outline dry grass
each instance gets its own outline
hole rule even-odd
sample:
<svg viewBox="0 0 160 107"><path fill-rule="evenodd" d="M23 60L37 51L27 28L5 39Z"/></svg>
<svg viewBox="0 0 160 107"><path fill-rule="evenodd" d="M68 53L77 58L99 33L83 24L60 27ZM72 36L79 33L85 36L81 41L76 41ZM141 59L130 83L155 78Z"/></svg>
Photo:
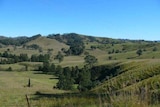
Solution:
<svg viewBox="0 0 160 107"><path fill-rule="evenodd" d="M43 51L47 51L49 49L53 49L53 53L57 54L58 51L61 51L62 48L64 48L68 49L70 47L66 45L67 44L61 43L58 41L54 39L50 39L45 37L40 37L35 40L28 42L27 45L36 44L40 46L43 50Z"/></svg>

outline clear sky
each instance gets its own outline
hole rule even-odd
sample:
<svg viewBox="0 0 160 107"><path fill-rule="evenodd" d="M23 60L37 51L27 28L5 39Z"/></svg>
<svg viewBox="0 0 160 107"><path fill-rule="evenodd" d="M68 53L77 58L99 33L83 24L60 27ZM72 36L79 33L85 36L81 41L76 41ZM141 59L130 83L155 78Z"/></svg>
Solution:
<svg viewBox="0 0 160 107"><path fill-rule="evenodd" d="M108 37L112 38L133 39L158 40L160 40L160 0L0 0L0 35L12 37L19 36L32 36L36 34L49 35L47 34L58 33L62 34L65 33L72 33L70 32L95 36Z"/></svg>

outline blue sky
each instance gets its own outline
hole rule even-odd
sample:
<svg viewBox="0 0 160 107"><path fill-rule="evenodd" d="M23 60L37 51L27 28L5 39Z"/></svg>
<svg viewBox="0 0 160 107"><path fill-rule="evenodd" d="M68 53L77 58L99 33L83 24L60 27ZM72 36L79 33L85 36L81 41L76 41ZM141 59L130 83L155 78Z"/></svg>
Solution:
<svg viewBox="0 0 160 107"><path fill-rule="evenodd" d="M32 36L36 34L48 35L54 33L62 33L60 34L74 32L76 33L97 36L114 38L133 39L158 40L160 40L160 0L0 0L0 35L12 37L19 36Z"/></svg>

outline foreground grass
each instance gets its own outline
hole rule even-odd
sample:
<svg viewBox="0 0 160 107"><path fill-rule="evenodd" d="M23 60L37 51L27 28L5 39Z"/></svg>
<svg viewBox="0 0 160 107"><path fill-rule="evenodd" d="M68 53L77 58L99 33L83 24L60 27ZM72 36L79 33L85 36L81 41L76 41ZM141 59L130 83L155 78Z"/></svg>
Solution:
<svg viewBox="0 0 160 107"><path fill-rule="evenodd" d="M50 75L38 74L34 74L34 73L30 71L31 72L6 72L0 71L0 90L0 105L3 105L5 107L19 107L20 105L24 105L28 104L26 102L25 95L30 95L28 96L34 97L31 95L34 95L38 90L38 92L49 93L63 93L64 91L56 89L53 89L53 86L56 85L56 84L58 80L53 78L55 78L55 77ZM28 79L30 78L31 82L31 87L26 87L28 83Z"/></svg>
<svg viewBox="0 0 160 107"><path fill-rule="evenodd" d="M29 71L14 72L8 71L0 71L0 103L1 107L27 107L26 95L28 96L31 107L159 107L160 102L159 97L160 97L159 78L160 77L159 70L160 66L159 64L160 60L151 59L151 60L135 60L130 61L130 60L120 63L121 69L120 74L110 79L99 86L93 90L89 92L84 93L69 91L60 90L53 88L59 80L53 75L39 74L37 72ZM139 90L141 86L145 86L146 90L142 95ZM31 87L27 87L28 81L30 77L31 83ZM143 79L135 82L131 80ZM130 82L125 84L126 80ZM144 95L144 98L140 98ZM132 76L132 78L128 77ZM106 90L109 88L110 90Z"/></svg>

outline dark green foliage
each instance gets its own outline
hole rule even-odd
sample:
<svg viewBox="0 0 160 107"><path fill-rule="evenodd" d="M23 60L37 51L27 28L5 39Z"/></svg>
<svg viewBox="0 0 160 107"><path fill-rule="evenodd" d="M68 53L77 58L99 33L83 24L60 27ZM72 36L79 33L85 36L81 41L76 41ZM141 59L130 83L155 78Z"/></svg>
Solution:
<svg viewBox="0 0 160 107"><path fill-rule="evenodd" d="M56 72L56 67L54 63L53 62L50 66L50 70L49 71L53 74L57 73Z"/></svg>
<svg viewBox="0 0 160 107"><path fill-rule="evenodd" d="M12 67L10 67L5 70L7 71L12 71Z"/></svg>
<svg viewBox="0 0 160 107"><path fill-rule="evenodd" d="M59 80L57 84L57 88L65 90L71 90L73 88L74 80L71 76L71 71L69 67L65 67L63 70L62 74L59 76Z"/></svg>
<svg viewBox="0 0 160 107"><path fill-rule="evenodd" d="M136 51L136 53L138 56L142 55L142 50L140 49Z"/></svg>
<svg viewBox="0 0 160 107"><path fill-rule="evenodd" d="M41 54L39 55L32 55L31 58L31 62L44 62L49 60L50 59L50 55L48 54L43 54L45 55Z"/></svg>
<svg viewBox="0 0 160 107"><path fill-rule="evenodd" d="M92 81L98 81L96 80L101 81L102 81L106 79L106 77L115 76L119 74L120 73L119 70L120 66L117 66L116 62L115 64L111 65L113 64L109 65L105 65L95 66L90 69Z"/></svg>
<svg viewBox="0 0 160 107"><path fill-rule="evenodd" d="M89 52L85 51L84 54L85 55L89 55Z"/></svg>
<svg viewBox="0 0 160 107"><path fill-rule="evenodd" d="M59 65L56 66L53 62L51 65L48 61L43 62L43 65L41 66L39 66L38 71L41 71L46 74L53 74L57 76L60 76L62 74L63 70L63 68Z"/></svg>
<svg viewBox="0 0 160 107"><path fill-rule="evenodd" d="M64 57L60 51L59 51L57 55L56 55L54 59L58 59L59 62L62 62L64 58Z"/></svg>
<svg viewBox="0 0 160 107"><path fill-rule="evenodd" d="M84 50L84 44L80 44L77 42L75 43L73 43L70 47L70 48L67 52L67 54L78 55L82 54Z"/></svg>
<svg viewBox="0 0 160 107"><path fill-rule="evenodd" d="M63 42L63 37L59 34L50 34L46 37L52 39L55 39L60 42Z"/></svg>
<svg viewBox="0 0 160 107"><path fill-rule="evenodd" d="M83 68L82 70L81 68L80 75L79 79L80 77L78 88L80 91L86 91L91 89L92 85L91 77L91 73L89 69L85 68Z"/></svg>
<svg viewBox="0 0 160 107"><path fill-rule="evenodd" d="M31 58L31 62L38 62L39 60L38 56L36 55L32 55Z"/></svg>
<svg viewBox="0 0 160 107"><path fill-rule="evenodd" d="M4 57L4 59L1 59L0 63L3 64L11 64L24 61L28 61L29 59L27 54L20 54L19 56L14 54L12 54L7 51L5 51L5 52L0 54L1 57Z"/></svg>
<svg viewBox="0 0 160 107"><path fill-rule="evenodd" d="M98 47L92 45L90 48L92 49L90 50L94 50Z"/></svg>
<svg viewBox="0 0 160 107"><path fill-rule="evenodd" d="M20 62L24 61L28 61L29 59L27 54L20 54L19 58Z"/></svg>
<svg viewBox="0 0 160 107"><path fill-rule="evenodd" d="M153 51L157 51L158 50L156 46L155 48L154 46Z"/></svg>
<svg viewBox="0 0 160 107"><path fill-rule="evenodd" d="M0 37L0 43L2 43L4 45L12 45L19 46L24 44L39 37L42 35L39 34L31 37L26 37L24 36L12 38L8 37L10 38L6 37Z"/></svg>
<svg viewBox="0 0 160 107"><path fill-rule="evenodd" d="M6 50L4 53L3 52L1 56L3 57L10 58L11 57L11 53L10 55Z"/></svg>
<svg viewBox="0 0 160 107"><path fill-rule="evenodd" d="M63 71L63 68L59 65L57 65L56 69L55 67L55 72L56 76L58 76L62 75Z"/></svg>
<svg viewBox="0 0 160 107"><path fill-rule="evenodd" d="M79 81L80 77L79 79L79 73L80 71L77 65L76 67L72 67L71 72L71 77L74 79L76 84L78 84L80 80Z"/></svg>
<svg viewBox="0 0 160 107"><path fill-rule="evenodd" d="M87 65L80 69L79 70L78 66L70 68L68 67L66 67L62 69L60 65L59 68L57 65L56 70L57 73L56 74L59 78L59 82L57 83L57 87L61 89L66 89L64 90L72 89L72 85L74 84L78 84L78 89L81 91L86 91L91 89L99 84L103 81L108 77L115 76L119 74L120 73L119 68L119 66L115 66L116 64L112 65L106 65L91 67L91 68L87 66Z"/></svg>
<svg viewBox="0 0 160 107"><path fill-rule="evenodd" d="M27 46L27 49L35 49L36 50L41 48L36 44L32 44L32 45Z"/></svg>
<svg viewBox="0 0 160 107"><path fill-rule="evenodd" d="M88 65L92 66L97 62L97 58L95 56L91 55L88 55L84 58L85 62L85 63L90 64Z"/></svg>
<svg viewBox="0 0 160 107"><path fill-rule="evenodd" d="M38 57L39 61L37 62L44 62L49 60L50 59L50 55L48 54L43 54L45 55L40 54Z"/></svg>
<svg viewBox="0 0 160 107"><path fill-rule="evenodd" d="M44 73L46 73L50 71L50 65L48 61L44 62L43 63L43 69L42 69Z"/></svg>
<svg viewBox="0 0 160 107"><path fill-rule="evenodd" d="M120 51L118 49L114 52L116 53L120 53Z"/></svg>
<svg viewBox="0 0 160 107"><path fill-rule="evenodd" d="M94 42L97 41L95 37L89 36L86 37L88 38L90 42Z"/></svg>
<svg viewBox="0 0 160 107"><path fill-rule="evenodd" d="M112 52L110 51L108 51L108 54L112 54Z"/></svg>
<svg viewBox="0 0 160 107"><path fill-rule="evenodd" d="M70 48L66 51L64 52L68 55L79 55L83 53L85 48L83 41L82 35L81 37L79 34L73 33L67 33L69 34L64 34L62 35L58 34L54 34L47 36L48 38L55 39L61 42L63 42L70 46Z"/></svg>
<svg viewBox="0 0 160 107"><path fill-rule="evenodd" d="M83 41L82 37L77 34L73 33L68 34L66 36L64 35L66 37L67 41L67 45L71 46L70 47L70 48L67 53L67 54L78 55L82 54L84 50L85 47Z"/></svg>
<svg viewBox="0 0 160 107"><path fill-rule="evenodd" d="M112 56L108 56L108 59L111 60L112 58Z"/></svg>

